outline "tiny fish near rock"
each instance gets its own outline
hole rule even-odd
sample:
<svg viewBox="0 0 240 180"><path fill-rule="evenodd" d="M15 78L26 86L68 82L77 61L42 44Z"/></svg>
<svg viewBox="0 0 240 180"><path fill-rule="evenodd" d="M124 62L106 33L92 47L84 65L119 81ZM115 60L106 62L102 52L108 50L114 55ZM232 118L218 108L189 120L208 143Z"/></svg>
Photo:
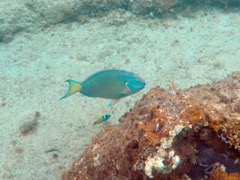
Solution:
<svg viewBox="0 0 240 180"><path fill-rule="evenodd" d="M67 83L69 83L68 91L67 92L61 99L63 99L76 93L77 92L79 92L84 95L90 97L96 97L109 99L113 99L115 102L122 98L138 92L144 88L146 84L144 80L135 74L134 73L123 70L104 70L95 73L91 75L86 79L82 82L78 82L74 80L66 80ZM110 106L113 104L109 104Z"/></svg>
<svg viewBox="0 0 240 180"><path fill-rule="evenodd" d="M107 114L97 119L93 124L94 125L99 124L106 121L110 118L111 115Z"/></svg>

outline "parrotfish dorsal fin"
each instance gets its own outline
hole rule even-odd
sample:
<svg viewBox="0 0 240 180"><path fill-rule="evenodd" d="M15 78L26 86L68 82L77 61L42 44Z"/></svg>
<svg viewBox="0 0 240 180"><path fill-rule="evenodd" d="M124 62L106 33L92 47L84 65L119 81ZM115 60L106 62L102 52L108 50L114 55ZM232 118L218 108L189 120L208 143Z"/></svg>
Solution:
<svg viewBox="0 0 240 180"><path fill-rule="evenodd" d="M80 83L74 80L66 80L65 82L69 83L68 89L65 95L61 98L59 99L61 100L76 93L76 92L80 92L81 88L82 88Z"/></svg>

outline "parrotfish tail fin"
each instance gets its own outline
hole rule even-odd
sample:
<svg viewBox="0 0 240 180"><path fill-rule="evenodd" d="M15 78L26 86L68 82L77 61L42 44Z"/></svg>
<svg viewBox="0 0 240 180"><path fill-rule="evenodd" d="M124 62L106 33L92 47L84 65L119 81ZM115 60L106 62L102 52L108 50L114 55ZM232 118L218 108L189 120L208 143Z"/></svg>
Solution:
<svg viewBox="0 0 240 180"><path fill-rule="evenodd" d="M81 88L82 88L80 83L76 81L72 80L66 80L65 82L69 83L68 90L64 96L59 99L61 100L76 93L76 92L80 92Z"/></svg>

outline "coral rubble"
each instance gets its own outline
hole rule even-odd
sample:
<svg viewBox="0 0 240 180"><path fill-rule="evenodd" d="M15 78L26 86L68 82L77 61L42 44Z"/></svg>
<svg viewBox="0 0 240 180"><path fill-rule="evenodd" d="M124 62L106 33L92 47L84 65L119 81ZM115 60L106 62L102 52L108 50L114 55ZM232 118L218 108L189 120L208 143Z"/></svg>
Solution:
<svg viewBox="0 0 240 180"><path fill-rule="evenodd" d="M7 43L13 39L15 34L22 32L38 32L40 28L45 28L58 23L78 22L82 24L89 22L89 19L93 17L100 17L105 16L109 13L120 9L131 12L131 13L142 16L158 17L159 18L172 16L180 13L186 11L185 15L189 13L191 8L194 10L188 15L193 14L197 8L202 8L206 9L206 7L212 8L212 7L225 9L226 10L236 9L240 7L240 0L206 0L202 1L182 0L110 0L74 0L62 1L40 0L23 0L22 3L16 3L15 1L1 0L0 13L0 43L3 42Z"/></svg>
<svg viewBox="0 0 240 180"><path fill-rule="evenodd" d="M221 82L194 87L184 91L176 90L169 92L158 87L154 88L142 98L140 102L136 104L134 108L120 119L120 124L102 130L96 137L88 147L86 151L73 165L69 171L63 172L62 180L75 179L137 179L225 179L238 179L240 176L240 72L236 72Z"/></svg>

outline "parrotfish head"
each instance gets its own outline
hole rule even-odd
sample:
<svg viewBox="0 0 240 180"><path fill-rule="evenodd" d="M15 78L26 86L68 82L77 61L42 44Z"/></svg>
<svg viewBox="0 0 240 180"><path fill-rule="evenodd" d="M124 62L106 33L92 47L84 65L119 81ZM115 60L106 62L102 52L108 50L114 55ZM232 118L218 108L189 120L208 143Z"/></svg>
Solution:
<svg viewBox="0 0 240 180"><path fill-rule="evenodd" d="M127 84L126 84L128 88L131 92L131 94L135 93L143 89L144 89L145 85L146 85L145 81L140 78L134 78L136 79L132 79L128 80Z"/></svg>

